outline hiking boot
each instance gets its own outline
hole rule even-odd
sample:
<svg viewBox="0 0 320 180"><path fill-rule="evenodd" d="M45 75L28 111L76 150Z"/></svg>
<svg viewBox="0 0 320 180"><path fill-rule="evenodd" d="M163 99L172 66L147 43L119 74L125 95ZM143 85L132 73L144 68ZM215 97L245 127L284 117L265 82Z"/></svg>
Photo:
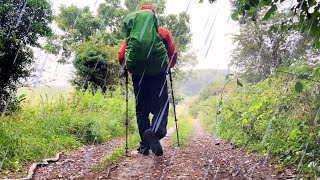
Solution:
<svg viewBox="0 0 320 180"><path fill-rule="evenodd" d="M155 134L152 129L147 129L144 134L144 136L149 143L150 145L150 147L153 153L158 156L162 156L163 154L163 150L159 140L160 139L156 137Z"/></svg>
<svg viewBox="0 0 320 180"><path fill-rule="evenodd" d="M137 150L140 154L147 155L149 154L149 150L150 148L143 146L140 145L140 146Z"/></svg>

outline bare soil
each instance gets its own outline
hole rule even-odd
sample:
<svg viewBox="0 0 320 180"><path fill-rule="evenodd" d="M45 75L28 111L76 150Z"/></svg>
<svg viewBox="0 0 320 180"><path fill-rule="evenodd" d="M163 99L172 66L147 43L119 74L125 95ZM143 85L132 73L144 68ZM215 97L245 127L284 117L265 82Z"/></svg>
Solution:
<svg viewBox="0 0 320 180"><path fill-rule="evenodd" d="M149 156L144 156L134 151L130 155L107 167L103 170L99 172L94 172L92 168L94 164L98 163L103 156L110 153L123 142L118 140L113 141L105 144L96 146L90 161L86 169L84 163L89 147L83 149L74 154L67 155L63 155L57 163L53 163L46 167L38 169L34 179L128 179L183 179L187 180L202 179L241 179L294 179L294 174L289 170L285 170L280 172L273 168L275 166L264 157L259 157L248 153L225 141L217 140L213 143L213 139L209 132L205 131L200 125L198 121L194 119L194 126L189 145L185 147L176 147L171 144L171 137L174 133L172 128L168 134L161 142L164 150L164 155L161 157L157 157L150 152Z"/></svg>
<svg viewBox="0 0 320 180"><path fill-rule="evenodd" d="M77 151L73 153L67 154L62 154L58 162L52 163L45 167L38 168L35 173L33 179L45 180L62 179L86 179L86 177L89 172L93 172L94 165L98 163L105 155L109 154L123 143L122 139L118 138L105 143L93 146L85 146L81 148Z"/></svg>

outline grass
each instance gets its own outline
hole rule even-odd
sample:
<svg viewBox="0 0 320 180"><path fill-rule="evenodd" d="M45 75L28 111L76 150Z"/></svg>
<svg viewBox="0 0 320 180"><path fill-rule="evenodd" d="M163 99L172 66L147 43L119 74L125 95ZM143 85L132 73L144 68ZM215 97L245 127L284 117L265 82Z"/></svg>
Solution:
<svg viewBox="0 0 320 180"><path fill-rule="evenodd" d="M306 179L320 176L320 171L318 170L320 166L319 136L320 128L315 122L319 122L319 116L316 115L319 108L319 84L299 79L290 80L293 78L286 76L275 76L255 84L244 84L243 87L233 87L234 89L225 94L222 102L220 102L221 96L210 96L207 98L202 97L203 101L199 100L200 98L192 104L194 115L198 115L208 129L213 133L219 130L217 135L221 138L236 144L250 152L260 155L267 154L276 162L285 167L289 167L304 175ZM299 93L296 87L298 82L303 84L303 91Z"/></svg>
<svg viewBox="0 0 320 180"><path fill-rule="evenodd" d="M192 133L193 126L192 121L192 117L189 115L187 115L180 118L179 117L178 124L178 128L180 144L183 147L185 147L189 145ZM172 135L172 140L171 138L172 145L177 145L178 141L177 143L176 129L175 131Z"/></svg>
<svg viewBox="0 0 320 180"><path fill-rule="evenodd" d="M24 94L26 95L26 99L23 102L24 105L37 105L39 101L40 102L47 100L48 102L55 103L60 97L67 98L74 92L74 89L72 88L64 88L52 87L54 88L48 87L21 87L23 88L19 88L17 92L17 96L23 95Z"/></svg>
<svg viewBox="0 0 320 180"><path fill-rule="evenodd" d="M105 94L100 91L94 92L87 91L83 92L70 89L30 88L25 87L18 90L18 96L23 94L27 97L21 104L21 108L19 111L6 113L6 116L1 120L0 133L0 161L1 165L0 176L6 178L15 178L24 176L24 173L31 163L39 161L44 158L51 157L60 151L71 151L85 144L97 143L101 143L117 137L123 137L125 133L125 107L124 92L119 88L113 92L109 92ZM125 148L125 144L117 149L110 155L105 157L95 168L98 170L123 157ZM181 118L179 125L182 144L186 144L188 133L190 136L191 130L189 121ZM129 119L131 119L129 126L130 132L137 132L136 127L134 105L134 97L130 93L129 108ZM139 144L140 139L138 133L133 133L129 139L129 149L131 150ZM174 119L170 116L168 122L168 128L175 125Z"/></svg>
<svg viewBox="0 0 320 180"><path fill-rule="evenodd" d="M2 165L0 172L0 176L6 178L22 173L32 162L39 161L44 158L53 156L59 151L71 151L84 144L92 144L95 138L95 143L101 143L116 137L124 136L125 132L125 128L124 124L125 118L125 102L123 94L120 88L115 91L105 94L100 91L94 93L89 91L83 92L66 90L50 92L50 89L24 89L19 92L27 94L27 99L23 102L21 110L13 113L9 113L1 120L0 133L0 165ZM129 108L129 118L134 120L134 99L130 95ZM129 127L132 132L136 127L135 122L130 121ZM45 98L38 97L42 94L47 94Z"/></svg>

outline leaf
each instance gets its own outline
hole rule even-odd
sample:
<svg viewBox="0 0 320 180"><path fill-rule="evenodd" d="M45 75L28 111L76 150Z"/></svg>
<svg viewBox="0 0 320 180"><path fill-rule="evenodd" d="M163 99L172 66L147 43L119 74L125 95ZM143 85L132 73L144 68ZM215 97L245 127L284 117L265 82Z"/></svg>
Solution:
<svg viewBox="0 0 320 180"><path fill-rule="evenodd" d="M303 74L299 74L297 77L297 78L302 79L308 79L309 75Z"/></svg>
<svg viewBox="0 0 320 180"><path fill-rule="evenodd" d="M288 70L289 69L285 66L281 66L279 69L279 71L280 71L284 72Z"/></svg>
<svg viewBox="0 0 320 180"><path fill-rule="evenodd" d="M296 130L294 130L290 132L289 137L292 141L293 140L296 139L297 135L297 134Z"/></svg>
<svg viewBox="0 0 320 180"><path fill-rule="evenodd" d="M253 13L257 11L257 8L255 7L251 7L248 12L251 13Z"/></svg>
<svg viewBox="0 0 320 180"><path fill-rule="evenodd" d="M281 25L281 31L283 32L287 32L289 28L287 25Z"/></svg>
<svg viewBox="0 0 320 180"><path fill-rule="evenodd" d="M277 6L276 5L272 5L272 7L268 10L263 19L264 20L268 20L271 16L277 9Z"/></svg>
<svg viewBox="0 0 320 180"><path fill-rule="evenodd" d="M243 84L239 81L241 80L237 79L237 85L238 85L242 87L243 87Z"/></svg>
<svg viewBox="0 0 320 180"><path fill-rule="evenodd" d="M301 131L302 132L304 128L304 123L301 123L299 126L299 131Z"/></svg>
<svg viewBox="0 0 320 180"><path fill-rule="evenodd" d="M20 102L25 100L27 95L25 94L23 94L19 96L18 99Z"/></svg>
<svg viewBox="0 0 320 180"><path fill-rule="evenodd" d="M248 120L247 119L243 119L241 123L243 125L247 124L248 122Z"/></svg>
<svg viewBox="0 0 320 180"><path fill-rule="evenodd" d="M265 1L260 1L261 5L264 6L269 6L270 5L272 1L270 0L263 0Z"/></svg>
<svg viewBox="0 0 320 180"><path fill-rule="evenodd" d="M238 19L238 12L234 12L231 17L233 19L231 20L237 21Z"/></svg>
<svg viewBox="0 0 320 180"><path fill-rule="evenodd" d="M311 7L315 5L316 5L316 1L314 0L308 0L309 7Z"/></svg>
<svg viewBox="0 0 320 180"><path fill-rule="evenodd" d="M297 82L295 85L295 91L299 93L301 93L303 90L303 86L301 82Z"/></svg>

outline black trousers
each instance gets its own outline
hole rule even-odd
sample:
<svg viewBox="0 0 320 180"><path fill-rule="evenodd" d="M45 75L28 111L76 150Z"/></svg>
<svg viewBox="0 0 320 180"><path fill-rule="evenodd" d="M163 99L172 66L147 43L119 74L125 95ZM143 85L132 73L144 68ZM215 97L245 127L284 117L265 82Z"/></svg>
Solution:
<svg viewBox="0 0 320 180"><path fill-rule="evenodd" d="M168 91L167 86L166 73L162 72L154 76L145 76L147 75L142 76L132 75L132 77L136 102L136 115L141 141L140 145L144 146L149 147L149 144L143 136L146 129L152 128L159 139L165 137L167 130L166 125L167 127L169 104ZM150 112L153 116L151 123L149 117L149 116Z"/></svg>

